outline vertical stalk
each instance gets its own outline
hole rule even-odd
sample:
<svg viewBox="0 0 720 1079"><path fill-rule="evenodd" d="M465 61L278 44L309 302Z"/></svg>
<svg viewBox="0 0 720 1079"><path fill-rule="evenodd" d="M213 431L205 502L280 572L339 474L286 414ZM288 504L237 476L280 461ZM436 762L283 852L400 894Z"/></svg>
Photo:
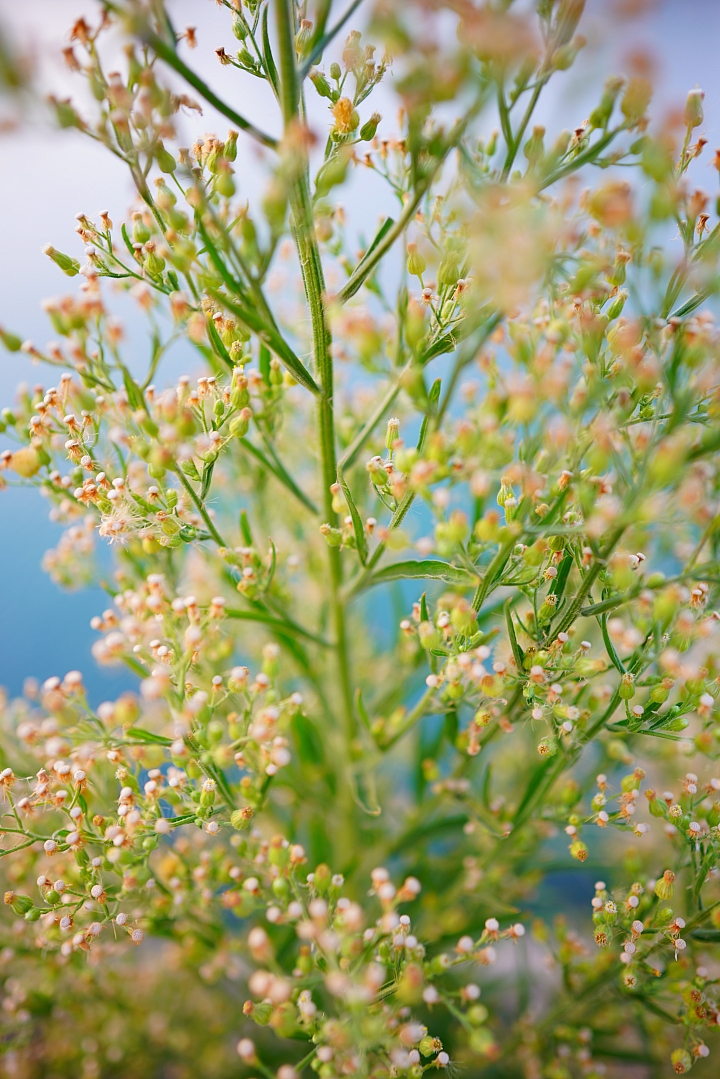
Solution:
<svg viewBox="0 0 720 1079"><path fill-rule="evenodd" d="M325 285L323 269L315 233L309 182L309 166L307 151L303 150L297 177L293 183L290 199L294 235L311 319L315 372L321 391L318 403L318 428L321 458L321 476L324 514L327 522L335 527L338 518L333 509L331 487L337 478L334 420L334 379L330 332L324 303ZM354 738L356 730L349 665L344 604L341 597L342 569L339 549L328 547L330 596L336 650L338 685L348 742ZM286 129L300 120L298 112L299 96L294 46L294 24L291 0L276 0L281 82L281 99Z"/></svg>

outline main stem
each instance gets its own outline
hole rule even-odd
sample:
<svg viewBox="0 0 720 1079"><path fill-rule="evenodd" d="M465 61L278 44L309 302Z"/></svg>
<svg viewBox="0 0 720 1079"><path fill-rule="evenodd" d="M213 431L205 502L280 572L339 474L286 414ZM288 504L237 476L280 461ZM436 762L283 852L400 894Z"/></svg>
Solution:
<svg viewBox="0 0 720 1079"><path fill-rule="evenodd" d="M321 475L324 513L326 522L336 527L337 516L333 508L331 487L337 479L334 420L334 377L331 350L331 335L325 308L325 284L322 263L316 239L309 181L309 165L307 153L303 151L303 158L290 195L293 230L311 318L315 372L321 391L318 402L318 424L321 458ZM355 738L356 728L348 655L345 610L341 594L342 566L338 548L328 546L330 597L337 663L338 684L348 744ZM293 14L288 0L276 0L282 89L281 98L286 129L301 122L299 114L300 97L295 66Z"/></svg>

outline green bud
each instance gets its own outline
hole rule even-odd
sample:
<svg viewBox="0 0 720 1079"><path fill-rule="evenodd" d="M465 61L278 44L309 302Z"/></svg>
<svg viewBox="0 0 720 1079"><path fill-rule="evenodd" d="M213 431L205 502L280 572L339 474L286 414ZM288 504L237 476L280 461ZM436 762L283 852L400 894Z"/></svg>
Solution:
<svg viewBox="0 0 720 1079"><path fill-rule="evenodd" d="M439 630L429 621L421 622L418 628L418 635L421 646L428 651L440 647L442 640Z"/></svg>
<svg viewBox="0 0 720 1079"><path fill-rule="evenodd" d="M453 287L457 282L460 276L460 270L458 257L456 253L452 251L448 251L441 262L438 271L438 283L441 288L446 288Z"/></svg>
<svg viewBox="0 0 720 1079"><path fill-rule="evenodd" d="M322 863L316 867L313 878L313 889L320 895L324 895L330 886L332 875L331 868L324 863Z"/></svg>
<svg viewBox="0 0 720 1079"><path fill-rule="evenodd" d="M346 176L350 158L346 153L338 152L320 168L316 177L316 197L322 197L328 194L332 188L344 182Z"/></svg>
<svg viewBox="0 0 720 1079"><path fill-rule="evenodd" d="M524 148L524 154L531 166L536 164L544 157L544 140L545 128L539 125L534 127L533 133L526 142Z"/></svg>
<svg viewBox="0 0 720 1079"><path fill-rule="evenodd" d="M626 289L620 289L607 310L608 319L611 320L618 318L624 307L629 294Z"/></svg>
<svg viewBox="0 0 720 1079"><path fill-rule="evenodd" d="M136 212L133 216L132 238L137 243L143 244L150 240L152 234L150 229L144 220L142 214Z"/></svg>
<svg viewBox="0 0 720 1079"><path fill-rule="evenodd" d="M234 12L232 18L232 31L235 37L240 41L244 41L248 35L248 30L244 20L237 12Z"/></svg>
<svg viewBox="0 0 720 1079"><path fill-rule="evenodd" d="M342 543L342 534L341 530L326 523L323 523L320 527L320 532L325 538L329 547L340 547Z"/></svg>
<svg viewBox="0 0 720 1079"><path fill-rule="evenodd" d="M281 843L271 841L268 853L268 859L270 864L279 868L283 868L289 863L289 848Z"/></svg>
<svg viewBox="0 0 720 1079"><path fill-rule="evenodd" d="M194 462L191 460L181 463L181 471L190 478L196 481L199 481L201 477Z"/></svg>
<svg viewBox="0 0 720 1079"><path fill-rule="evenodd" d="M229 429L232 437L244 437L248 432L250 420L252 417L252 410L245 406L240 413L231 420Z"/></svg>
<svg viewBox="0 0 720 1079"><path fill-rule="evenodd" d="M244 831L249 829L253 814L253 810L247 806L235 811L231 814L230 822L232 827L239 831Z"/></svg>
<svg viewBox="0 0 720 1079"><path fill-rule="evenodd" d="M603 95L599 104L591 113L589 119L590 128L605 128L610 120L616 99L623 84L623 80L616 77L611 79L606 83Z"/></svg>
<svg viewBox="0 0 720 1079"><path fill-rule="evenodd" d="M426 261L419 252L416 243L408 243L407 248L408 255L407 262L407 270L410 275L421 278L426 269Z"/></svg>
<svg viewBox="0 0 720 1079"><path fill-rule="evenodd" d="M215 185L215 191L224 198L230 198L235 194L236 188L231 168L227 163L223 162L223 167L219 168L216 176Z"/></svg>
<svg viewBox="0 0 720 1079"><path fill-rule="evenodd" d="M684 120L687 127L691 129L699 126L703 123L704 117L703 107L704 91L697 89L689 91L686 101L684 113Z"/></svg>
<svg viewBox="0 0 720 1079"><path fill-rule="evenodd" d="M253 1005L253 1009L250 1014L252 1019L257 1023L264 1026L268 1024L274 1012L274 1005L268 1001Z"/></svg>
<svg viewBox="0 0 720 1079"><path fill-rule="evenodd" d="M274 895L279 899L283 899L289 895L290 891L290 885L286 877L279 876L273 879L271 887Z"/></svg>
<svg viewBox="0 0 720 1079"><path fill-rule="evenodd" d="M13 911L20 916L24 915L33 908L34 904L32 900L29 896L16 894L13 898L11 904Z"/></svg>
<svg viewBox="0 0 720 1079"><path fill-rule="evenodd" d="M178 535L182 528L182 523L175 515L169 515L162 521L161 528L164 534L170 536Z"/></svg>
<svg viewBox="0 0 720 1079"><path fill-rule="evenodd" d="M663 875L656 883L654 889L656 896L662 900L666 900L672 897L674 893L674 884L675 876L674 872L670 870L666 870Z"/></svg>
<svg viewBox="0 0 720 1079"><path fill-rule="evenodd" d="M441 953L432 959L428 965L429 972L434 975L442 974L450 966L451 960L450 956L446 953Z"/></svg>
<svg viewBox="0 0 720 1079"><path fill-rule="evenodd" d="M663 800L655 796L654 792L650 791L645 793L648 798L648 808L651 815L657 818L662 818L667 819L667 805ZM649 797L650 794L654 794L652 798Z"/></svg>
<svg viewBox="0 0 720 1079"><path fill-rule="evenodd" d="M317 68L312 68L309 73L309 77L319 95L324 98L332 99L332 90L324 74Z"/></svg>
<svg viewBox="0 0 720 1079"><path fill-rule="evenodd" d="M227 161L232 162L236 160L237 154L237 146L238 132L234 130L230 130L224 146L223 155Z"/></svg>
<svg viewBox="0 0 720 1079"><path fill-rule="evenodd" d="M375 136L381 117L379 113L373 113L371 117L365 123L360 129L359 136L362 141L371 141Z"/></svg>
<svg viewBox="0 0 720 1079"><path fill-rule="evenodd" d="M22 345L22 340L16 335L7 331L0 327L0 339L7 350L11 352L15 352L19 351Z"/></svg>
<svg viewBox="0 0 720 1079"><path fill-rule="evenodd" d="M678 1048L671 1053L670 1059L675 1073L680 1074L684 1074L692 1068L693 1064L693 1060L688 1051L682 1048Z"/></svg>
<svg viewBox="0 0 720 1079"><path fill-rule="evenodd" d="M342 71L340 66L337 62L333 62L330 66L330 77L335 81L339 81L342 75Z"/></svg>
<svg viewBox="0 0 720 1079"><path fill-rule="evenodd" d="M158 166L163 173L171 174L176 170L177 163L174 157L164 146L161 140L158 141L155 151L155 156Z"/></svg>
<svg viewBox="0 0 720 1079"><path fill-rule="evenodd" d="M295 48L298 56L301 57L307 52L313 37L313 25L308 19L302 19L298 30L295 36Z"/></svg>
<svg viewBox="0 0 720 1079"><path fill-rule="evenodd" d="M624 700L629 700L633 698L635 694L634 678L633 674L629 672L625 672L622 676L619 691L619 696Z"/></svg>
<svg viewBox="0 0 720 1079"><path fill-rule="evenodd" d="M67 276L72 277L76 276L79 272L80 268L80 264L78 260L59 251L49 244L45 244L42 250Z"/></svg>
<svg viewBox="0 0 720 1079"><path fill-rule="evenodd" d="M641 77L634 77L628 81L621 103L621 110L627 121L632 126L636 125L644 116L652 96L652 87L648 80Z"/></svg>

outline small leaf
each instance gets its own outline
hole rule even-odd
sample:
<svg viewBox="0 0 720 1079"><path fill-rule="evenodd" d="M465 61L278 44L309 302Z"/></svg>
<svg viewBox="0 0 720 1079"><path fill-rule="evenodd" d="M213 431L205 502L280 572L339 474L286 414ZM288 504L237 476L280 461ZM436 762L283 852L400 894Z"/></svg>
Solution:
<svg viewBox="0 0 720 1079"><path fill-rule="evenodd" d="M367 563L368 551L367 541L361 519L349 487L343 475L342 467L338 463L337 470L338 482L345 498L353 524L358 554L361 563L364 567Z"/></svg>
<svg viewBox="0 0 720 1079"><path fill-rule="evenodd" d="M469 585L476 583L476 578L467 571L440 560L428 559L398 562L384 568L373 574L368 583L367 587L386 582L403 579L433 579L446 581L452 583Z"/></svg>
<svg viewBox="0 0 720 1079"><path fill-rule="evenodd" d="M262 15L262 52L266 70L269 79L275 91L277 92L279 84L278 74L272 53L268 29L268 16L269 6L266 6Z"/></svg>
<svg viewBox="0 0 720 1079"><path fill-rule="evenodd" d="M165 746L172 746L172 740L164 736L139 728L133 727L127 733L132 736L132 740L144 744L153 744Z"/></svg>
<svg viewBox="0 0 720 1079"><path fill-rule="evenodd" d="M253 540L248 517L246 510L242 509L240 513L240 529L246 546L251 547L253 546Z"/></svg>

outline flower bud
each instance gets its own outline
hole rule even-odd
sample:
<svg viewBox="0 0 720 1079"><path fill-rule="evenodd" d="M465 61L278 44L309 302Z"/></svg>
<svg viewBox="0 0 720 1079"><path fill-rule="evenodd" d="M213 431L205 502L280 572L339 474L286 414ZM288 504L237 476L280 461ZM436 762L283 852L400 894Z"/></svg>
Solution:
<svg viewBox="0 0 720 1079"><path fill-rule="evenodd" d="M647 79L640 77L634 77L629 80L621 101L621 110L630 126L634 126L643 118L652 97L652 86Z"/></svg>
<svg viewBox="0 0 720 1079"><path fill-rule="evenodd" d="M678 1074L684 1074L691 1069L693 1062L689 1053L684 1048L680 1048L673 1051L670 1058L673 1066L673 1070Z"/></svg>
<svg viewBox="0 0 720 1079"><path fill-rule="evenodd" d="M324 74L317 68L312 68L309 73L309 77L319 95L324 98L331 99L333 92Z"/></svg>
<svg viewBox="0 0 720 1079"><path fill-rule="evenodd" d="M688 128L693 129L699 126L703 123L704 116L703 107L704 92L699 89L693 89L688 93L684 113L684 122Z"/></svg>
<svg viewBox="0 0 720 1079"><path fill-rule="evenodd" d="M674 893L674 884L675 876L674 872L670 870L666 870L661 878L656 883L654 889L656 896L662 900L666 900L672 897Z"/></svg>
<svg viewBox="0 0 720 1079"><path fill-rule="evenodd" d="M612 301L607 310L608 319L611 320L618 318L623 309L629 294L626 289L620 290Z"/></svg>
<svg viewBox="0 0 720 1079"><path fill-rule="evenodd" d="M234 12L232 16L232 31L237 40L244 41L248 34L248 30L245 21L238 12Z"/></svg>
<svg viewBox="0 0 720 1079"><path fill-rule="evenodd" d="M312 22L306 19L301 19L300 27L295 37L295 47L298 57L304 56L310 46L313 36L313 26Z"/></svg>
<svg viewBox="0 0 720 1079"><path fill-rule="evenodd" d="M155 156L158 166L163 173L170 174L176 170L177 163L174 157L164 146L161 140L158 141L155 151Z"/></svg>
<svg viewBox="0 0 720 1079"><path fill-rule="evenodd" d="M332 875L330 868L326 864L322 863L316 867L313 877L313 889L320 895L324 895L331 883Z"/></svg>
<svg viewBox="0 0 720 1079"><path fill-rule="evenodd" d="M245 831L250 827L250 823L253 816L253 809L247 806L233 812L230 819L231 824L237 831Z"/></svg>
<svg viewBox="0 0 720 1079"><path fill-rule="evenodd" d="M417 244L413 242L407 244L408 259L407 260L407 270L410 275L421 278L426 269L426 262L422 255L418 252Z"/></svg>
<svg viewBox="0 0 720 1079"><path fill-rule="evenodd" d="M17 450L10 456L10 468L23 478L30 478L38 472L41 466L40 454L32 447L28 446Z"/></svg>
<svg viewBox="0 0 720 1079"><path fill-rule="evenodd" d="M237 416L233 417L230 423L229 428L231 436L239 438L244 437L248 432L250 420L252 416L252 411L249 407L244 407Z"/></svg>
<svg viewBox="0 0 720 1079"><path fill-rule="evenodd" d="M342 543L342 534L341 530L326 523L323 523L320 527L319 531L325 538L329 547L340 547Z"/></svg>
<svg viewBox="0 0 720 1079"><path fill-rule="evenodd" d="M360 140L365 141L372 141L376 134L381 117L379 113L373 113L371 116L360 129L359 136Z"/></svg>
<svg viewBox="0 0 720 1079"><path fill-rule="evenodd" d="M665 803L662 799L658 798L655 791L651 789L647 789L644 794L648 801L648 808L651 815L655 817L660 817L667 818L667 807Z"/></svg>
<svg viewBox="0 0 720 1079"><path fill-rule="evenodd" d="M569 850L572 857L579 861L584 862L588 856L588 848L581 840L577 839L570 845Z"/></svg>
<svg viewBox="0 0 720 1079"><path fill-rule="evenodd" d="M74 277L79 273L80 267L78 260L59 251L50 244L45 244L42 250L67 276Z"/></svg>
<svg viewBox="0 0 720 1079"><path fill-rule="evenodd" d="M394 417L389 419L387 425L385 445L388 451L392 451L394 444L399 437L399 430L400 420Z"/></svg>
<svg viewBox="0 0 720 1079"><path fill-rule="evenodd" d="M0 327L0 340L6 349L11 352L15 352L19 351L22 345L22 339L13 333L7 331Z"/></svg>
<svg viewBox="0 0 720 1079"><path fill-rule="evenodd" d="M344 182L350 159L348 155L342 152L338 152L319 169L316 179L316 197L326 196L332 188Z"/></svg>

